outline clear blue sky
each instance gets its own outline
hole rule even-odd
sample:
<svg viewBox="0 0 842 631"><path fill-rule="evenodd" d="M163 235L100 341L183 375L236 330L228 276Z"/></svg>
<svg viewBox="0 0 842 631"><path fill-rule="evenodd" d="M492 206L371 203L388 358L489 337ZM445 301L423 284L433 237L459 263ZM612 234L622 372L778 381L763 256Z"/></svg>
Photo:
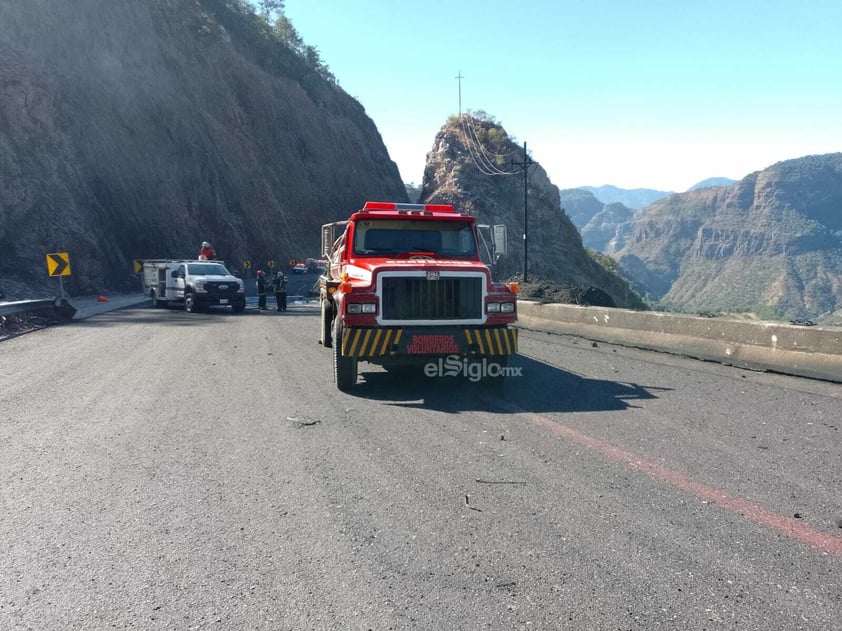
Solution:
<svg viewBox="0 0 842 631"><path fill-rule="evenodd" d="M706 178L719 176L737 179L782 160L810 154L842 151L842 1L838 0L687 0L541 0L513 1L286 0L286 13L306 44L314 45L345 91L360 101L378 128L405 182L421 182L426 155L446 118L459 112L459 83L455 77L461 71L462 110L483 110L495 118L519 144L524 143L559 188L611 184L622 187L681 191Z"/></svg>

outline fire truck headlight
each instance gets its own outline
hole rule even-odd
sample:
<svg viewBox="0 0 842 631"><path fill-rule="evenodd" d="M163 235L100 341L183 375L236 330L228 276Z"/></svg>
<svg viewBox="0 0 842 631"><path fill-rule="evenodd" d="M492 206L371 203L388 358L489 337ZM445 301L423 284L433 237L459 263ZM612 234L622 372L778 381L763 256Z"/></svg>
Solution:
<svg viewBox="0 0 842 631"><path fill-rule="evenodd" d="M196 281L194 286L197 291L200 292L205 292L204 281L199 280L201 281Z"/></svg>
<svg viewBox="0 0 842 631"><path fill-rule="evenodd" d="M351 314L372 314L376 313L376 303L348 303L346 313Z"/></svg>
<svg viewBox="0 0 842 631"><path fill-rule="evenodd" d="M515 309L515 303L509 302L505 303L501 303L501 312L506 313L513 313Z"/></svg>
<svg viewBox="0 0 842 631"><path fill-rule="evenodd" d="M487 312L490 313L499 313L501 310L501 303L493 302L491 302L487 304Z"/></svg>

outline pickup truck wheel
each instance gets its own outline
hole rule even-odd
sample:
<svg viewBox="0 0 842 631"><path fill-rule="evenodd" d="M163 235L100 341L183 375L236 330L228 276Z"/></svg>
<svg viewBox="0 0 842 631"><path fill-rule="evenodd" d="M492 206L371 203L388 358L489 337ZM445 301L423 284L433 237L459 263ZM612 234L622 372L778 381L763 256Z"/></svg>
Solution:
<svg viewBox="0 0 842 631"><path fill-rule="evenodd" d="M198 311L194 296L192 293L185 293L184 300L184 305L185 311L190 313L194 313Z"/></svg>
<svg viewBox="0 0 842 631"><path fill-rule="evenodd" d="M327 300L321 300L321 336L320 343L326 348L332 348L331 324L332 326L331 315L332 309Z"/></svg>
<svg viewBox="0 0 842 631"><path fill-rule="evenodd" d="M334 333L334 338L337 344L333 345L334 365L334 377L337 388L342 391L348 391L356 384L357 378L357 361L355 358L342 355L341 343L343 336L344 328L337 317Z"/></svg>

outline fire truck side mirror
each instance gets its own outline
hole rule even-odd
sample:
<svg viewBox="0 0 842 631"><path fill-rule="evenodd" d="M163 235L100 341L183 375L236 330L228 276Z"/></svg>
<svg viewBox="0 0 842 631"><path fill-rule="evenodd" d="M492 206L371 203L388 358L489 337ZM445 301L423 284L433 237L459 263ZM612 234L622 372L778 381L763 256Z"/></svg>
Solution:
<svg viewBox="0 0 842 631"><path fill-rule="evenodd" d="M507 230L505 225L501 224L492 225L492 235L495 258L496 259L507 254Z"/></svg>
<svg viewBox="0 0 842 631"><path fill-rule="evenodd" d="M322 229L321 254L323 258L330 258L334 248L337 238L342 236L349 222L347 221L341 221L323 225Z"/></svg>
<svg viewBox="0 0 842 631"><path fill-rule="evenodd" d="M322 256L330 256L333 240L334 224L322 225L321 252Z"/></svg>

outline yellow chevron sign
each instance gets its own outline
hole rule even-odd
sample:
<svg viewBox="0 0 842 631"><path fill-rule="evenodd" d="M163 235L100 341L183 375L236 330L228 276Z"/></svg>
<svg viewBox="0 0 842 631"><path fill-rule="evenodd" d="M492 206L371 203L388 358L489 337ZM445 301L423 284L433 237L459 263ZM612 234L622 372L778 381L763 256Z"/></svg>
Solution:
<svg viewBox="0 0 842 631"><path fill-rule="evenodd" d="M48 253L46 256L48 275L52 277L59 276L69 276L71 273L69 258L69 253L64 252L62 253Z"/></svg>

